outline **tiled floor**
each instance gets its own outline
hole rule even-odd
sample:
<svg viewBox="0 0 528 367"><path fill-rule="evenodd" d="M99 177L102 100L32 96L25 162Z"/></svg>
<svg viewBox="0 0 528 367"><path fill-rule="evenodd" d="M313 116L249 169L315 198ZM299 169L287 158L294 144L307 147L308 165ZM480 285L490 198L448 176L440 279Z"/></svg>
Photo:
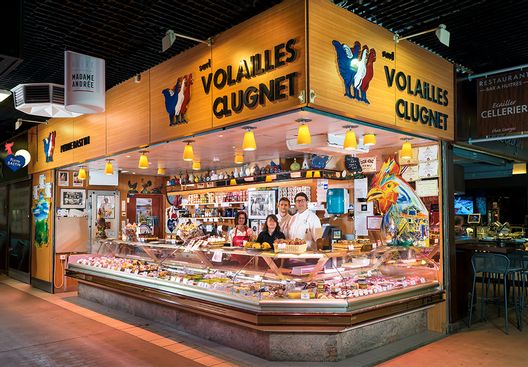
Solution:
<svg viewBox="0 0 528 367"><path fill-rule="evenodd" d="M409 350L409 346L425 342L424 338L438 338L434 335L420 335L338 363L271 362L171 329L166 326L113 310L77 297L75 293L51 295L0 275L0 366L12 367L25 366L213 366L219 367L234 366L262 366L266 367L301 366L305 367L324 366L340 367L374 365L374 361L386 360L388 356L395 355L403 350ZM473 328L442 339L388 361L380 365L384 367L441 366L528 366L528 327L521 333L511 325L509 336L503 333L500 318L496 323L478 324Z"/></svg>

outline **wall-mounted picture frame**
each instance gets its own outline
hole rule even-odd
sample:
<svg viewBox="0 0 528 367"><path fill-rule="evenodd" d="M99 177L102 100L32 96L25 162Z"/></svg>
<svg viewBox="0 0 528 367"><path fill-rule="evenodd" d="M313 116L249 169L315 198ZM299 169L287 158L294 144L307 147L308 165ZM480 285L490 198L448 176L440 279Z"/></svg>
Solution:
<svg viewBox="0 0 528 367"><path fill-rule="evenodd" d="M64 209L64 208L77 209L84 209L86 206L86 191L83 189L60 189L60 207Z"/></svg>
<svg viewBox="0 0 528 367"><path fill-rule="evenodd" d="M249 215L248 216L249 219L265 219L270 214L275 214L276 206L276 194L275 190L254 190L248 192Z"/></svg>
<svg viewBox="0 0 528 367"><path fill-rule="evenodd" d="M73 171L72 176L72 186L75 187L84 187L84 180L80 180L78 177L79 172L77 171Z"/></svg>
<svg viewBox="0 0 528 367"><path fill-rule="evenodd" d="M69 186L69 171L59 171L58 174L57 186L60 187L65 187Z"/></svg>

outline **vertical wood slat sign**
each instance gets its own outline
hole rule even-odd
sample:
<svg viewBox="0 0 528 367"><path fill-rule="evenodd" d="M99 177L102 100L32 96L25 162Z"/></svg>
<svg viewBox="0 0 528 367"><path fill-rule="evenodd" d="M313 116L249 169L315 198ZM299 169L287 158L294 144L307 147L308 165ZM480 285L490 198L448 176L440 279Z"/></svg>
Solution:
<svg viewBox="0 0 528 367"><path fill-rule="evenodd" d="M528 131L528 71L519 70L512 72L478 79L476 83L477 87L477 137L504 136L523 133Z"/></svg>
<svg viewBox="0 0 528 367"><path fill-rule="evenodd" d="M438 139L454 140L454 70L450 63L407 41L395 42L391 32L327 1L321 0L309 1L309 22L308 26L309 54L309 86L316 96L309 106L364 121Z"/></svg>

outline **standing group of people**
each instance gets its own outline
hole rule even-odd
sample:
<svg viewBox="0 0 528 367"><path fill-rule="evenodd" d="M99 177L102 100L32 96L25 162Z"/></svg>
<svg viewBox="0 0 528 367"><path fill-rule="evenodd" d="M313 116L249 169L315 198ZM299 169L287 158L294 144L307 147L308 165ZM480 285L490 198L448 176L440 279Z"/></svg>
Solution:
<svg viewBox="0 0 528 367"><path fill-rule="evenodd" d="M308 198L306 194L301 192L296 195L294 199L294 203L297 210L296 214L292 216L288 213L291 203L289 199L285 197L281 198L278 203L278 215L272 214L267 216L263 229L259 234L256 241L260 243L267 242L272 245L275 240L288 238L305 240L309 248L314 249L316 240L321 237L322 231L321 223L317 215L308 209ZM246 212L239 211L235 217L236 226L231 231L229 235L231 242L233 246L242 246L244 241L250 241L255 235L252 229L247 225L248 219Z"/></svg>

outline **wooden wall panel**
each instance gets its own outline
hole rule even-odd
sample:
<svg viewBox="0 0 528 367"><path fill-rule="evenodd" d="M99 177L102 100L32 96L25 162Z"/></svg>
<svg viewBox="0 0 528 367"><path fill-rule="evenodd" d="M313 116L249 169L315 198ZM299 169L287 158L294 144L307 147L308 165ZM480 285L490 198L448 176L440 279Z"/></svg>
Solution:
<svg viewBox="0 0 528 367"><path fill-rule="evenodd" d="M309 53L309 86L315 93L316 97L314 103L310 103L311 106L361 120L387 126L394 126L395 121L394 104L395 90L387 88L383 66L389 64L388 60L382 58L382 51L394 52L394 42L390 32L325 0L314 0L309 2L309 26L308 31ZM370 104L346 97L344 81L340 74L337 59L336 49L333 44L334 40L353 48L356 41L360 43L361 48L365 45L376 51L376 59L373 64L373 76L369 84L366 95Z"/></svg>
<svg viewBox="0 0 528 367"><path fill-rule="evenodd" d="M150 109L151 131L151 143L166 141L208 130L212 128L212 96L205 93L200 79L199 66L206 63L211 57L211 47L201 44L168 60L150 70ZM165 98L161 92L166 89L174 89L177 79L191 73L193 81L190 88L190 97L187 107L187 112L184 116L187 122L170 126L170 120L165 104Z"/></svg>
<svg viewBox="0 0 528 367"><path fill-rule="evenodd" d="M250 79L243 78L239 83L218 90L212 86L213 102L216 98L228 95L229 99L232 92L244 91L250 86L258 87L261 82L269 85L270 80L296 72L294 95L274 102L266 101L264 106L259 105L252 109L246 107L239 113L233 113L230 117L217 118L213 113L213 127L220 127L285 111L302 106L298 98L300 91L305 89L306 78L305 67L305 22L305 2L301 0L287 0L243 23L232 28L216 37L213 47L212 69L205 70L198 75L205 77L219 68L227 69L228 64L232 66L236 74L241 60L245 60L249 63L250 56L260 53L264 55L265 50L270 50L273 56L273 49L277 44L285 43L290 39L295 39L294 49L298 52L296 59L292 62Z"/></svg>
<svg viewBox="0 0 528 367"><path fill-rule="evenodd" d="M77 148L73 149L73 160L76 162L82 162L86 160L105 156L106 152L106 113L100 113L98 114L92 114L80 116L74 119L73 124L73 129L74 141L85 137L90 136L90 144Z"/></svg>
<svg viewBox="0 0 528 367"><path fill-rule="evenodd" d="M108 155L149 144L149 127L150 123L149 102L149 73L148 71L141 74L141 83L135 83L133 78L122 83L107 91L106 96L107 152Z"/></svg>
<svg viewBox="0 0 528 367"><path fill-rule="evenodd" d="M63 118L61 119L50 119L47 125L42 124L40 125L30 132L30 143L32 159L29 165L29 171L30 173L43 171L67 165L73 163L73 154L72 150L62 153L60 151L60 145L73 141L74 134L73 133L73 118ZM43 139L48 138L49 134L54 131L56 132L55 148L52 162L46 162L46 157L44 151L44 146Z"/></svg>
<svg viewBox="0 0 528 367"><path fill-rule="evenodd" d="M434 137L438 137L448 140L454 140L454 123L455 119L454 108L455 103L454 86L454 68L452 64L426 50L406 41L402 41L396 46L395 61L396 70L411 76L411 88L415 88L418 78L422 86L426 83L435 87L428 90L432 94L440 88L447 92L447 107L440 103L436 103L414 95L409 94L407 90L401 91L396 88L396 100L403 99L408 102L409 110L411 107L411 103L448 115L447 124L442 123L439 128L418 122L409 121L409 120L396 117L396 124L400 129ZM444 102L442 97L439 102ZM422 87L425 93L426 88Z"/></svg>
<svg viewBox="0 0 528 367"><path fill-rule="evenodd" d="M34 241L35 235L35 222L32 214L31 246L32 255L31 260L31 277L48 282L52 281L53 262L54 230L53 225L54 207L54 203L53 192L50 199L51 203L49 211L48 226L49 231L48 236L48 244L37 248ZM39 185L39 177L41 174L45 175L45 181L53 184L53 190L55 185L54 176L54 170L48 170L38 174L34 174L32 185L34 186Z"/></svg>
<svg viewBox="0 0 528 367"><path fill-rule="evenodd" d="M412 43L405 41L396 44L391 32L341 8L325 0L311 0L309 4L309 21L308 32L309 54L309 88L315 92L315 102L308 104L312 107L382 126L395 127L403 131L437 139L454 140L454 79L453 66L447 61ZM375 49L375 60L372 64L372 77L365 92L368 103L345 96L345 84L339 68L334 40L353 48L356 41L360 43L360 51L364 45L369 46L367 61L370 57L371 49ZM397 118L396 103L402 97L408 104L415 103L449 115L447 129L441 129ZM398 89L395 83L390 84L388 76L394 71L395 76L399 71L411 78L413 88L417 79L448 91L449 106L441 106L428 100ZM349 59L342 63L343 69Z"/></svg>

